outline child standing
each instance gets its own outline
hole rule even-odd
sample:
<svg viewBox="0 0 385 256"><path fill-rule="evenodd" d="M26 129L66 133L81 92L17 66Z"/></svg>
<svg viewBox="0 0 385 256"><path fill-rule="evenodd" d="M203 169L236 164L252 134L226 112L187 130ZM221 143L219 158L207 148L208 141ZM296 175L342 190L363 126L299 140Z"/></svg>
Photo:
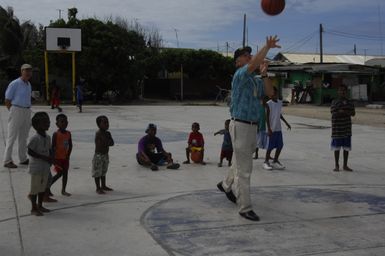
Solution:
<svg viewBox="0 0 385 256"><path fill-rule="evenodd" d="M29 168L29 172L31 175L31 190L28 196L32 204L31 214L37 216L42 216L44 212L49 212L51 211L42 206L44 196L48 181L49 171L50 173L50 167L53 161L51 150L51 141L50 136L45 133L49 128L50 124L49 115L45 112L37 112L32 118L32 127L36 130L36 134L30 138L28 145L28 154L30 157Z"/></svg>
<svg viewBox="0 0 385 256"><path fill-rule="evenodd" d="M83 98L83 83L81 80L78 85L76 87L76 95L77 105L79 109L79 113L82 113L82 108L84 96Z"/></svg>
<svg viewBox="0 0 385 256"><path fill-rule="evenodd" d="M278 158L280 154L283 147L283 138L281 128L281 120L284 122L289 130L292 129L290 125L285 119L282 115L282 101L278 99L278 92L276 87L272 87L274 88L274 92L271 98L266 105L266 117L268 132L268 145L266 153L265 161L263 165L263 169L270 170L274 169L283 170L285 167L280 162ZM272 164L269 163L271 151L275 148L275 155Z"/></svg>
<svg viewBox="0 0 385 256"><path fill-rule="evenodd" d="M106 175L108 168L109 161L109 157L108 153L109 151L109 147L114 145L114 141L112 137L110 132L108 131L109 127L109 122L107 116L99 116L96 118L96 122L99 129L95 135L95 153L92 162L92 177L94 177L96 186L96 192L99 194L105 194L105 191L112 191L114 190L106 186Z"/></svg>
<svg viewBox="0 0 385 256"><path fill-rule="evenodd" d="M266 107L267 101L270 99L266 96L265 96L262 101L262 107L258 110L260 111L259 118L257 138L257 146L255 150L255 154L254 159L258 159L259 148L260 149L266 149L267 147L267 143L266 124Z"/></svg>
<svg viewBox="0 0 385 256"><path fill-rule="evenodd" d="M333 100L331 105L332 123L332 134L331 149L334 150L335 162L335 166L334 171L339 171L339 163L340 149L343 148L343 170L348 171L354 171L347 166L349 153L351 149L351 144L352 126L351 117L355 115L355 109L354 105L347 97L347 88L344 84L338 88L338 99Z"/></svg>
<svg viewBox="0 0 385 256"><path fill-rule="evenodd" d="M204 142L203 135L199 132L200 128L200 127L199 123L195 122L192 125L192 131L189 135L188 142L188 146L186 149L186 156L187 160L182 163L186 164L190 164L190 155L194 150L199 152L200 157L198 163L204 165L206 164L203 159L204 159Z"/></svg>
<svg viewBox="0 0 385 256"><path fill-rule="evenodd" d="M60 106L60 90L58 86L56 85L56 81L55 79L52 83L52 87L51 102L51 109L57 108L58 110L58 112L62 112L62 108Z"/></svg>
<svg viewBox="0 0 385 256"><path fill-rule="evenodd" d="M54 156L55 162L55 170L57 174L53 177L52 181L51 186L62 176L62 187L61 194L65 196L71 196L71 194L66 191L67 181L68 179L69 161L72 150L72 142L71 133L65 129L68 127L68 121L67 116L63 114L56 115L56 123L58 130L53 134L52 141L52 151Z"/></svg>
<svg viewBox="0 0 385 256"><path fill-rule="evenodd" d="M218 134L224 135L223 140L220 157L220 162L218 163L218 167L222 167L223 160L225 157L228 162L228 166L231 166L232 157L233 153L233 150L231 138L229 130L230 119L227 119L224 124L225 128L215 133L214 134L215 137Z"/></svg>

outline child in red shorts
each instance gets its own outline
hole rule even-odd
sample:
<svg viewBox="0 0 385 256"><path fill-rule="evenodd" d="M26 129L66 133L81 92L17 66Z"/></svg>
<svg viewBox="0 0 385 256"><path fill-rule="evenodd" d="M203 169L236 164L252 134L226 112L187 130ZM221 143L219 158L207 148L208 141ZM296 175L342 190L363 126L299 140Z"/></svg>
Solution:
<svg viewBox="0 0 385 256"><path fill-rule="evenodd" d="M68 127L68 121L67 116L63 114L59 114L56 118L56 124L59 129L53 134L52 139L52 149L54 156L54 164L55 168L54 169L56 173L52 180L51 186L62 176L62 187L61 194L65 196L71 196L71 194L66 191L68 177L69 161L72 150L72 144L71 133L65 129Z"/></svg>
<svg viewBox="0 0 385 256"><path fill-rule="evenodd" d="M191 155L193 151L198 151L200 155L199 160L195 162L205 165L206 164L203 159L204 159L204 142L203 135L199 132L200 128L200 127L199 123L195 122L192 125L192 131L189 136L188 141L188 146L186 149L186 156L187 160L182 163L187 164L191 163L190 162L190 153Z"/></svg>

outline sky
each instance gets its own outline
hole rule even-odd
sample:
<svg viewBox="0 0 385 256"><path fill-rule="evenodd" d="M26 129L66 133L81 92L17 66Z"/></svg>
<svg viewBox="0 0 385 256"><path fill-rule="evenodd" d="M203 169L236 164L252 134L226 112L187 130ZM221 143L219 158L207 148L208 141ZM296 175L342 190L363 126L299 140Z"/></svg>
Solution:
<svg viewBox="0 0 385 256"><path fill-rule="evenodd" d="M385 55L385 1L381 0L286 0L285 10L280 15L274 16L267 15L261 10L260 0L77 0L63 0L59 1L51 0L0 0L0 6L5 7L9 6L13 7L15 16L22 22L28 20L36 24L48 25L51 20L56 20L59 16L59 9L62 10L62 17L66 19L68 8L77 7L79 19L94 17L104 20L113 17L119 17L130 21L136 21L148 29L157 29L162 36L164 47L174 47L217 50L231 54L234 50L242 45L243 15L247 14L247 43L255 50L264 45L267 35L278 35L282 48L269 51L271 56L280 51L291 52L320 53L319 27L321 23L324 29L323 38L323 53L328 54L353 54L354 44L358 55ZM225 47L228 41L229 48Z"/></svg>

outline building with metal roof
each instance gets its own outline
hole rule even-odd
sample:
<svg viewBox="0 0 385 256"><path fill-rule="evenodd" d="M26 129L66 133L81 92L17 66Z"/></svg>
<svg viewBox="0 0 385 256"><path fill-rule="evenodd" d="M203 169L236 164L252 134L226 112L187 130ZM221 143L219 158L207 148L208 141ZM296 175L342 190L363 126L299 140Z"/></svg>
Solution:
<svg viewBox="0 0 385 256"><path fill-rule="evenodd" d="M323 54L323 63L339 63L354 64L365 65L366 62L372 59L381 58L385 58L385 56L380 56L358 55L351 55L329 54ZM316 63L320 63L320 54L312 53L290 53L280 52L272 59L275 61L293 63L297 64Z"/></svg>

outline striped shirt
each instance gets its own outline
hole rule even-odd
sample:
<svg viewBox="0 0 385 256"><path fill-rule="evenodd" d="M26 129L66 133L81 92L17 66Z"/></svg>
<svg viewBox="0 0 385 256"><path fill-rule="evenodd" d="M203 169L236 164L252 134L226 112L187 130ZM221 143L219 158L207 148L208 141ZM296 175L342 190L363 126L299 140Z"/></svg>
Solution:
<svg viewBox="0 0 385 256"><path fill-rule="evenodd" d="M350 100L346 99L337 99L333 100L331 105L332 123L332 133L331 137L334 138L343 138L352 136L352 127L351 116L355 116L355 109L354 105Z"/></svg>

